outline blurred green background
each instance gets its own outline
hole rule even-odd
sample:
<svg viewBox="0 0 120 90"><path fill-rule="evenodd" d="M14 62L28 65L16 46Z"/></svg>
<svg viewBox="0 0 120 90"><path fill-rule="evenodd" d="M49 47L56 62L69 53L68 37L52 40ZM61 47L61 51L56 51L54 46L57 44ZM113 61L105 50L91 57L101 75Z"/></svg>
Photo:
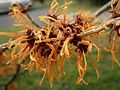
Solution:
<svg viewBox="0 0 120 90"><path fill-rule="evenodd" d="M29 74L28 72L18 77L15 82L17 82L18 85L17 90L102 90L120 90L120 68L115 64L116 65L112 65L112 63L111 58L112 60L111 54L107 53L106 52L101 50L102 54L102 58L100 63L96 63L100 72L100 78L97 80L95 71L92 64L89 59L91 58L87 57L88 65L88 69L87 73L85 77L85 81L89 82L88 83L88 85L85 85L81 83L80 85L76 85L75 83L78 77L78 73L76 65L76 60L72 57L69 61L68 59L65 66L65 70L64 70L66 73L59 82L55 80L53 83L53 87L51 89L50 87L47 79L45 80L43 85L40 88L39 83L39 82L41 78L41 73L37 72L32 72L32 74ZM109 0L73 0L73 4L70 5L68 9L68 12L71 13L77 12L83 10L89 10L93 12L98 9L98 8ZM36 9L40 8L41 9L45 8L49 8L51 1L52 0L43 0L43 2L42 3L37 0L34 3L34 8ZM11 26L11 27L5 28L6 29L2 28L1 27L0 31L8 31L12 32L20 30L21 29ZM91 57L96 59L94 60L96 61L97 56L97 52L94 48L92 54L91 52ZM0 40L1 42L5 42L9 39L2 36L0 36ZM64 0L58 0L58 1L60 4L63 3ZM104 41L104 38L108 38L109 37L104 37L102 38ZM118 58L119 59L120 61L120 58Z"/></svg>

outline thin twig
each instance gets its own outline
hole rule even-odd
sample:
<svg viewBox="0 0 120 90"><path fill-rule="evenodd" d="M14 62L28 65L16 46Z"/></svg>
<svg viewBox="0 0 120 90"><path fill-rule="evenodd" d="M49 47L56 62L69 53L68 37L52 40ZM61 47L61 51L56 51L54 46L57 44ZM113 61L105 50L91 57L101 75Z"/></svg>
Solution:
<svg viewBox="0 0 120 90"><path fill-rule="evenodd" d="M28 71L27 70L24 70L22 71L21 72L19 71L18 75L15 77L18 78L16 77L24 74ZM5 90L5 88L7 83L8 82L7 80L7 82L4 83L5 82L1 83L0 82L0 87L4 87ZM17 75L16 74L15 72L13 75L9 75L13 77L13 76ZM11 79L9 81L12 80L12 83L14 81L15 79L13 80L12 77Z"/></svg>
<svg viewBox="0 0 120 90"><path fill-rule="evenodd" d="M94 16L98 17L96 16L98 16L111 7L112 1L110 1L104 5L97 10L94 14ZM118 0L115 0L115 2L116 4Z"/></svg>
<svg viewBox="0 0 120 90"><path fill-rule="evenodd" d="M106 27L99 27L99 28L88 30L90 31L83 32L78 35L79 36L83 37L86 36L90 35L91 34L97 33L101 31L106 29Z"/></svg>
<svg viewBox="0 0 120 90"><path fill-rule="evenodd" d="M0 54L2 54L2 52L6 51L8 49L7 44L9 43L3 43L5 44L0 44ZM2 47L5 46L5 48Z"/></svg>

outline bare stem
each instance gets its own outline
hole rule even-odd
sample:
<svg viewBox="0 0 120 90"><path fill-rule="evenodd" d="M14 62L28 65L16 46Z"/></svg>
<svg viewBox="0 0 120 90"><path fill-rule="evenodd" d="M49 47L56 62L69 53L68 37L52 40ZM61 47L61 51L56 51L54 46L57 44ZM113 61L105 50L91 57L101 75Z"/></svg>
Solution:
<svg viewBox="0 0 120 90"><path fill-rule="evenodd" d="M83 32L78 35L78 36L82 36L81 37L89 35L100 32L101 31L106 29L106 27L99 27L99 28L88 30L90 31Z"/></svg>
<svg viewBox="0 0 120 90"><path fill-rule="evenodd" d="M96 16L98 16L111 7L112 1L110 1L104 5L97 10L94 14L94 16L98 17ZM116 4L118 0L115 0L115 2Z"/></svg>

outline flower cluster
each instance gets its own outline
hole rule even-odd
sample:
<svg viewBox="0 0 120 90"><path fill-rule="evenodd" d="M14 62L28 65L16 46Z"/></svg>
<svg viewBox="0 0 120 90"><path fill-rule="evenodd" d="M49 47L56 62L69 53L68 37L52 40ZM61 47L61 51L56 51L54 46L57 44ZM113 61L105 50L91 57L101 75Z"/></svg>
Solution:
<svg viewBox="0 0 120 90"><path fill-rule="evenodd" d="M44 26L42 27L41 27L34 22L26 11L26 9L20 5L16 5L12 7L11 8L12 12L10 14L20 23L15 25L24 27L24 30L22 30L17 33L12 33L0 32L1 35L7 35L11 37L11 38L8 43L7 47L8 49L12 49L10 52L10 58L8 62L8 64L15 62L18 63L26 69L30 71L32 71L34 67L35 67L37 71L38 71L44 74L40 82L40 86L42 84L45 77L46 75L52 87L53 76L54 77L59 81L61 77L64 73L63 69L65 65L66 59L68 59L72 56L75 56L76 59L79 76L76 83L78 84L81 82L86 83L83 79L86 73L87 69L87 62L86 57L87 53L91 52L93 47L97 48L98 53L98 57L97 61L99 62L101 57L100 50L100 46L92 42L90 38L99 35L99 33L92 34L87 36L83 36L80 34L90 30L91 29L95 29L99 27L104 29L106 27L95 25L92 21L94 18L89 13L85 12L78 13L71 18L67 15L67 9L70 2L65 2L65 4L61 5L59 5L57 1L53 0L53 1L47 14L47 16L39 16L39 19L44 22ZM99 77L99 73L97 68L95 64L94 63L94 67L96 71L97 75L97 77ZM115 60L118 64L117 60Z"/></svg>

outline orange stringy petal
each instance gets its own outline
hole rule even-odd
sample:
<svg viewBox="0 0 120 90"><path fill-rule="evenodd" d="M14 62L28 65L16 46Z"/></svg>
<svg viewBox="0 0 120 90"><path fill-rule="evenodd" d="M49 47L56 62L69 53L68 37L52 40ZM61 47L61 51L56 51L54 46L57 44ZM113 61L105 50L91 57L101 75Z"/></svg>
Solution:
<svg viewBox="0 0 120 90"><path fill-rule="evenodd" d="M99 71L96 64L95 63L92 57L89 57L90 61L91 61L93 66L95 70L97 75L97 79L99 79L100 76Z"/></svg>
<svg viewBox="0 0 120 90"><path fill-rule="evenodd" d="M116 55L115 46L117 33L115 33L113 37L113 41L112 45L111 52L113 59L112 58L113 62L114 62L120 66L120 62L117 60Z"/></svg>
<svg viewBox="0 0 120 90"><path fill-rule="evenodd" d="M98 57L97 62L100 62L101 58L100 48L95 44L93 43L91 44L97 49L98 53Z"/></svg>
<svg viewBox="0 0 120 90"><path fill-rule="evenodd" d="M76 82L76 84L80 84L80 83L83 79L86 73L86 61L83 61L84 56L83 56L82 52L81 54L78 54L77 59L77 65L79 73L80 76L78 78Z"/></svg>

